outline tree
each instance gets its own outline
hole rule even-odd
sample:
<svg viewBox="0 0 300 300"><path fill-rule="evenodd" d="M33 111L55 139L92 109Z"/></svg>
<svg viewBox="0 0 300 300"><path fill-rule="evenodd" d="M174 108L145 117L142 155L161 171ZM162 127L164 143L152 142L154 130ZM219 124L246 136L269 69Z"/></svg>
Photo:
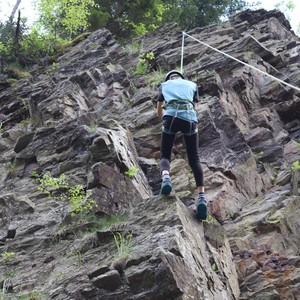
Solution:
<svg viewBox="0 0 300 300"><path fill-rule="evenodd" d="M294 2L290 0L281 0L281 1L275 4L275 8L283 12L286 17L290 22L291 20L290 13L292 13L295 8L296 7ZM300 33L300 23L298 23L296 30L297 33Z"/></svg>
<svg viewBox="0 0 300 300"><path fill-rule="evenodd" d="M17 10L19 5L20 5L21 1L22 0L17 0L15 5L14 6L11 14L9 18L9 22L12 23L13 21L14 16Z"/></svg>
<svg viewBox="0 0 300 300"><path fill-rule="evenodd" d="M221 16L227 16L246 7L247 3L243 0L185 0L120 0L116 1L108 0L94 0L99 5L93 8L89 18L91 25L91 29L94 30L98 28L105 27L117 36L122 38L142 34L155 28L167 22L176 22L182 29L187 30L197 27L201 27L220 21Z"/></svg>
<svg viewBox="0 0 300 300"><path fill-rule="evenodd" d="M91 14L89 19L91 24L91 29L94 30L101 27L105 27L111 31L112 33L121 38L129 37L135 35L144 34L145 32L153 30L163 23L163 12L169 8L160 0L126 0L128 1L120 0L116 1L106 0L94 0L98 5L92 8Z"/></svg>
<svg viewBox="0 0 300 300"><path fill-rule="evenodd" d="M35 0L35 3L40 16L40 20L39 21L43 28L47 31L53 32L56 38L59 35L69 36L76 35L79 31L89 27L88 18L90 14L90 9L94 4L94 0Z"/></svg>
<svg viewBox="0 0 300 300"><path fill-rule="evenodd" d="M238 11L239 11L250 5L245 0L212 0L208 1L204 0L165 0L164 2L169 4L171 10L163 17L167 21L176 21L183 30L190 30L196 27L201 27L209 25L213 23L220 22L221 17L227 17Z"/></svg>
<svg viewBox="0 0 300 300"><path fill-rule="evenodd" d="M8 63L14 61L18 60L21 54L20 51L20 44L24 36L24 32L28 29L26 25L26 20L23 18L21 18L21 13L19 9L18 13L18 17L16 23L14 20L14 16L15 12L11 15L9 19L4 23L0 22L0 57Z"/></svg>
<svg viewBox="0 0 300 300"><path fill-rule="evenodd" d="M280 2L276 3L274 7L279 10L281 11L285 14L287 19L290 20L290 18L289 13L293 11L295 9L295 5L293 1L289 0L281 0Z"/></svg>
<svg viewBox="0 0 300 300"><path fill-rule="evenodd" d="M290 21L291 21L290 12L291 14L294 10L296 6L294 2L290 0L282 0L280 1L274 5L274 7L284 13L285 17ZM300 23L297 24L295 29L298 34L300 33Z"/></svg>

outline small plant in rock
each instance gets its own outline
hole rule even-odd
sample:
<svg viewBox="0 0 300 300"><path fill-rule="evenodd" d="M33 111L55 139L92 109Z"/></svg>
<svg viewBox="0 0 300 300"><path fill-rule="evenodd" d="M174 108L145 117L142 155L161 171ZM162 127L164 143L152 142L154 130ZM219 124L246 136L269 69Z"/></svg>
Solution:
<svg viewBox="0 0 300 300"><path fill-rule="evenodd" d="M9 262L15 257L15 253L13 252L6 252L6 251L1 254L1 255L4 263L8 263Z"/></svg>
<svg viewBox="0 0 300 300"><path fill-rule="evenodd" d="M9 162L5 164L5 168L8 174L12 177L14 177L16 174L16 160L15 158L13 159Z"/></svg>
<svg viewBox="0 0 300 300"><path fill-rule="evenodd" d="M20 103L22 108L23 107L27 112L29 109L28 101L24 99L21 97L17 97L17 99Z"/></svg>
<svg viewBox="0 0 300 300"><path fill-rule="evenodd" d="M52 177L50 173L46 173L42 178L38 177L35 175L36 179L39 183L38 190L44 192L50 197L54 199L62 200L66 200L68 201L73 212L72 215L73 216L80 213L88 213L92 211L94 207L97 207L96 201L89 198L91 193L85 191L82 185L70 185L66 180L66 176L62 173L59 178Z"/></svg>
<svg viewBox="0 0 300 300"><path fill-rule="evenodd" d="M247 132L249 130L247 128L243 127L240 128L241 133L243 133L243 134Z"/></svg>
<svg viewBox="0 0 300 300"><path fill-rule="evenodd" d="M125 48L129 53L130 55L137 52L141 50L143 46L143 44L139 42L132 42L134 43L127 44L125 47Z"/></svg>
<svg viewBox="0 0 300 300"><path fill-rule="evenodd" d="M59 67L59 63L55 62L53 62L49 69L47 73L49 76L54 76L54 75L58 69Z"/></svg>
<svg viewBox="0 0 300 300"><path fill-rule="evenodd" d="M295 172L299 170L300 170L300 164L298 160L294 162L293 163L291 169L291 170Z"/></svg>
<svg viewBox="0 0 300 300"><path fill-rule="evenodd" d="M96 231L102 230L111 226L112 225L118 224L126 222L129 218L128 215L122 214L124 215L106 215L102 217L98 218L100 217L90 214L84 214L80 215L80 221L84 223L93 223L96 225L88 230L88 231L92 232L92 233Z"/></svg>
<svg viewBox="0 0 300 300"><path fill-rule="evenodd" d="M44 294L40 292L36 291L33 291L29 292L29 294L25 294L20 296L18 299L21 300L42 300L46 299Z"/></svg>
<svg viewBox="0 0 300 300"><path fill-rule="evenodd" d="M114 257L117 258L128 256L131 252L132 248L132 232L131 232L128 234L117 232L115 233L113 233L113 235L116 247L117 247L117 252Z"/></svg>
<svg viewBox="0 0 300 300"><path fill-rule="evenodd" d="M160 85L159 84L164 81L164 75L165 77L164 71L160 68L157 69L159 70L156 70L150 74L148 75L147 80L147 85L149 88L152 84L156 85Z"/></svg>
<svg viewBox="0 0 300 300"><path fill-rule="evenodd" d="M214 262L211 266L213 271L216 273L219 273L219 270L217 264Z"/></svg>
<svg viewBox="0 0 300 300"><path fill-rule="evenodd" d="M211 215L209 214L205 220L202 220L202 222L212 223L216 223L217 222L215 218Z"/></svg>
<svg viewBox="0 0 300 300"><path fill-rule="evenodd" d="M261 151L255 154L256 158L256 160L259 162L257 163L263 165L262 157L263 159L264 156L264 151Z"/></svg>
<svg viewBox="0 0 300 300"><path fill-rule="evenodd" d="M151 63L154 59L155 58L154 53L155 52L151 51L147 53L144 53L140 54L138 63L136 67L136 74L139 75L145 75L149 72L151 71Z"/></svg>
<svg viewBox="0 0 300 300"><path fill-rule="evenodd" d="M256 154L257 159L261 160L262 159L264 155L264 151L261 151L257 153Z"/></svg>
<svg viewBox="0 0 300 300"><path fill-rule="evenodd" d="M97 123L93 123L89 125L88 128L89 132L92 134L96 133L98 129L98 124Z"/></svg>
<svg viewBox="0 0 300 300"><path fill-rule="evenodd" d="M19 123L24 127L28 127L26 126L30 125L30 120L23 120Z"/></svg>
<svg viewBox="0 0 300 300"><path fill-rule="evenodd" d="M81 267L83 265L84 261L84 259L82 253L78 250L77 249L74 253L75 256L76 254L77 260L77 266Z"/></svg>
<svg viewBox="0 0 300 300"><path fill-rule="evenodd" d="M135 167L137 166L134 166L130 167L125 173L124 171L124 175L130 178L131 178L135 176L139 169L140 168Z"/></svg>
<svg viewBox="0 0 300 300"><path fill-rule="evenodd" d="M16 275L16 273L12 271L8 271L5 273L5 277L11 279L15 277Z"/></svg>
<svg viewBox="0 0 300 300"><path fill-rule="evenodd" d="M274 166L273 169L273 174L274 174L271 178L271 182L274 183L278 176L280 168L278 166Z"/></svg>

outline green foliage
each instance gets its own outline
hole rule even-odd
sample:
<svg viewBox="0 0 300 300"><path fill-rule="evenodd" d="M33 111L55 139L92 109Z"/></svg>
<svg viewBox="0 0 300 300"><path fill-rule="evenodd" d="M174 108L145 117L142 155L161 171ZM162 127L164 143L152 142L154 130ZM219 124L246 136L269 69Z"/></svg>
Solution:
<svg viewBox="0 0 300 300"><path fill-rule="evenodd" d="M42 31L41 28L37 27L33 27L30 32L25 36L24 37L20 43L20 50L22 55L29 61L37 62L37 60L49 55L53 54L54 50L52 46L51 46L53 42L55 39L54 35L51 33Z"/></svg>
<svg viewBox="0 0 300 300"><path fill-rule="evenodd" d="M30 124L30 120L23 120L19 123L22 125L25 127L26 127Z"/></svg>
<svg viewBox="0 0 300 300"><path fill-rule="evenodd" d="M132 42L134 43L126 44L125 46L126 50L130 53L128 54L131 54L135 53L141 50L143 46L142 43L136 42Z"/></svg>
<svg viewBox="0 0 300 300"><path fill-rule="evenodd" d="M115 224L119 224L128 221L128 215L109 215L101 217L97 216L93 214L85 213L86 214L81 214L76 217L72 219L72 223L82 224L82 226L76 227L76 226L72 229L72 233L78 238L80 238L91 235L93 237L94 233L105 229ZM68 229L68 224L61 224L55 233L55 237L61 237L65 235L65 233ZM88 226L84 226L85 223Z"/></svg>
<svg viewBox="0 0 300 300"><path fill-rule="evenodd" d="M91 13L88 18L89 24L90 22L89 30L93 31L103 27L110 28L107 26L111 17L109 13L109 12L99 10L98 8L92 8L91 11ZM102 9L101 7L100 9ZM102 8L102 5L101 6Z"/></svg>
<svg viewBox="0 0 300 300"><path fill-rule="evenodd" d="M45 30L53 33L55 37L64 35L71 36L72 34L76 34L81 30L87 28L89 25L88 19L90 12L91 7L95 6L94 0L83 0L79 1L75 0L35 0L35 3L40 15L40 22Z"/></svg>
<svg viewBox="0 0 300 300"><path fill-rule="evenodd" d="M182 30L187 30L208 25L214 22L219 22L221 17L227 17L233 13L241 10L252 5L243 0L212 0L208 1L204 0L150 0L135 0L127 1L119 0L115 1L107 0L94 0L100 6L91 8L91 14L89 20L93 30L104 27L110 30L112 33L120 38L129 38L133 36L142 35L153 30L159 26L168 22L176 22Z"/></svg>
<svg viewBox="0 0 300 300"><path fill-rule="evenodd" d="M247 1L241 0L225 0L221 1L217 0L212 0L208 1L202 0L188 0L184 1L178 0L169 0L167 1L163 1L169 4L169 10L164 13L163 17L165 22L176 22L184 30L190 30L196 27L201 27L206 26L213 23L220 22L221 17L223 18L231 15L236 12L240 11L245 8L251 6Z"/></svg>
<svg viewBox="0 0 300 300"><path fill-rule="evenodd" d="M259 160L263 158L264 154L264 151L261 151L257 153L256 154L257 159L259 159Z"/></svg>
<svg viewBox="0 0 300 300"><path fill-rule="evenodd" d="M202 222L213 223L217 223L216 219L211 215L209 214L205 220L202 220Z"/></svg>
<svg viewBox="0 0 300 300"><path fill-rule="evenodd" d="M278 2L273 6L276 8L276 9L281 11L285 14L287 19L290 20L290 18L289 13L293 11L295 8L296 7L294 2L290 0L282 0Z"/></svg>
<svg viewBox="0 0 300 300"><path fill-rule="evenodd" d="M46 299L45 295L43 293L36 291L33 291L29 292L29 294L25 294L20 296L18 299L21 300L42 300Z"/></svg>
<svg viewBox="0 0 300 300"><path fill-rule="evenodd" d="M12 176L15 176L16 174L16 166L17 168L16 160L14 157L11 161L6 164L5 163L5 168L8 173Z"/></svg>
<svg viewBox="0 0 300 300"><path fill-rule="evenodd" d="M2 23L0 20L0 55L7 61L11 61L14 57L16 54L17 49L15 41L16 23L10 22ZM22 31L23 27L20 31L21 33Z"/></svg>
<svg viewBox="0 0 300 300"><path fill-rule="evenodd" d="M142 34L143 34L156 28L163 23L163 15L168 8L168 4L161 0L135 0L127 1L119 0L115 1L107 0L95 0L98 6L91 9L90 21L92 30L104 27L110 30L112 33L120 38L128 38Z"/></svg>
<svg viewBox="0 0 300 300"><path fill-rule="evenodd" d="M164 81L165 73L161 68L158 68L158 70L156 70L153 72L147 75L147 86L149 87L153 84L158 85L162 82Z"/></svg>
<svg viewBox="0 0 300 300"><path fill-rule="evenodd" d="M44 31L38 26L33 26L30 31L21 30L18 42L14 41L14 38L16 27L13 27L11 31L4 33L7 35L3 36L0 25L0 54L4 59L10 66L14 63L19 67L15 67L15 69L19 69L22 67L26 67L38 62L41 59L53 53L54 51L52 44L55 39L53 34ZM16 25L7 24L3 31L8 26L14 26ZM27 76L18 76L21 77L29 77ZM17 72L21 75L20 72Z"/></svg>
<svg viewBox="0 0 300 300"><path fill-rule="evenodd" d="M48 71L47 74L51 76L54 76L55 72L57 71L59 67L59 63L53 62Z"/></svg>
<svg viewBox="0 0 300 300"><path fill-rule="evenodd" d="M89 132L93 134L97 132L98 128L99 127L97 123L92 123L87 127L89 128L87 128Z"/></svg>
<svg viewBox="0 0 300 300"><path fill-rule="evenodd" d="M0 43L0 55L4 57L7 57L8 55L8 47L6 47L6 46L1 40Z"/></svg>
<svg viewBox="0 0 300 300"><path fill-rule="evenodd" d="M46 173L42 178L37 177L36 174L31 174L36 178L39 183L38 191L39 190L45 193L50 197L54 199L64 200L68 200L68 201L73 212L72 215L73 216L80 213L88 213L92 211L97 205L95 201L91 199L89 199L90 193L86 193L82 185L75 185L71 186L66 180L65 174L61 174L59 178L52 177L50 173Z"/></svg>
<svg viewBox="0 0 300 300"><path fill-rule="evenodd" d="M300 170L300 164L298 159L297 161L293 162L293 164L291 168L291 170L295 172L299 170Z"/></svg>
<svg viewBox="0 0 300 300"><path fill-rule="evenodd" d="M10 261L15 257L15 253L13 252L6 252L6 251L1 254L1 255L4 263L8 263Z"/></svg>
<svg viewBox="0 0 300 300"><path fill-rule="evenodd" d="M114 233L113 234L113 235L116 247L117 247L117 252L115 256L113 257L118 258L126 256L127 256L131 253L132 247L132 233L126 234L118 232Z"/></svg>
<svg viewBox="0 0 300 300"><path fill-rule="evenodd" d="M74 254L77 258L77 264L80 268L83 264L84 262L84 259L82 253L78 250L74 252Z"/></svg>
<svg viewBox="0 0 300 300"><path fill-rule="evenodd" d="M273 6L278 10L279 10L284 13L285 17L290 21L291 21L291 17L290 14L295 10L296 6L294 2L295 1L287 0L282 0L278 2ZM293 28L296 32L298 35L300 32L300 23L298 23L297 28Z"/></svg>
<svg viewBox="0 0 300 300"><path fill-rule="evenodd" d="M136 72L134 72L138 75L145 75L151 71L151 63L154 59L155 58L154 53L155 52L151 51L147 53L144 53L140 54L138 63L136 67Z"/></svg>
<svg viewBox="0 0 300 300"><path fill-rule="evenodd" d="M274 183L278 176L280 168L278 166L274 166L272 170L273 172L273 176L271 178L271 182Z"/></svg>
<svg viewBox="0 0 300 300"><path fill-rule="evenodd" d="M124 171L124 175L130 178L134 177L138 171L140 169L135 166L132 166L134 167L130 167L125 173Z"/></svg>
<svg viewBox="0 0 300 300"><path fill-rule="evenodd" d="M128 216L126 215L108 215L100 218L93 215L85 215L81 217L81 221L86 220L84 221L95 223L95 226L88 230L91 234L92 233L96 231L102 230L111 226L111 225L118 224L122 223L128 220Z"/></svg>
<svg viewBox="0 0 300 300"><path fill-rule="evenodd" d="M18 60L14 60L16 61L13 61L7 69L8 69L11 76L10 80L13 81L13 79L18 80L18 79L27 78L31 77L31 75L26 69L24 66L25 65L21 65ZM20 59L21 57L21 53L19 57Z"/></svg>
<svg viewBox="0 0 300 300"><path fill-rule="evenodd" d="M128 220L128 216L126 215L109 215L111 216L106 216L102 218L101 219L99 223L100 225L101 223L101 229L107 228L114 224L118 224L124 222Z"/></svg>
<svg viewBox="0 0 300 300"><path fill-rule="evenodd" d="M219 270L217 264L214 262L211 266L213 271L217 273L219 272Z"/></svg>
<svg viewBox="0 0 300 300"><path fill-rule="evenodd" d="M5 273L5 277L11 279L15 277L16 275L17 274L13 271L8 271Z"/></svg>

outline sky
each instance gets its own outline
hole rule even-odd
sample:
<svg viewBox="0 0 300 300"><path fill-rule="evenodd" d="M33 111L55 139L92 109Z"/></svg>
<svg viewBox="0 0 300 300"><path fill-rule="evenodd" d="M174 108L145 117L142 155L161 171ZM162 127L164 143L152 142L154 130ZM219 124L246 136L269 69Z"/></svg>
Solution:
<svg viewBox="0 0 300 300"><path fill-rule="evenodd" d="M300 13L300 1L298 0L292 0L292 1L295 5L295 7L292 13L288 13L284 16L289 17L286 15L289 15L290 19L290 24L295 33L300 22L300 17L299 19ZM271 10L275 8L276 3L280 2L280 0L256 0L258 1L262 4L259 6L267 10ZM250 2L255 2L257 1L249 0L247 1ZM287 1L288 0L284 1L287 2Z"/></svg>
<svg viewBox="0 0 300 300"><path fill-rule="evenodd" d="M21 11L21 16L28 18L28 24L32 23L36 18L36 13L33 8L32 4L33 0L21 0L21 3L19 7ZM17 0L0 0L0 17L1 21L7 20L12 11L13 7ZM298 25L300 22L300 0L292 0L296 6L292 13L289 13L290 18L290 22L292 29L296 32ZM259 2L262 4L257 8L263 8L267 10L273 10L276 3L280 2L280 0L249 0L246 2L253 3ZM285 0L286 2L289 0Z"/></svg>

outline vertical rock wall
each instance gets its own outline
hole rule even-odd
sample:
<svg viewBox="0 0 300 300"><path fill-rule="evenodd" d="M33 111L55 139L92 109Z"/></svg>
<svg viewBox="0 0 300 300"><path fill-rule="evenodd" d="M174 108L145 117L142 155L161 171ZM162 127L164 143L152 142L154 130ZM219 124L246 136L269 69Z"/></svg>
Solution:
<svg viewBox="0 0 300 300"><path fill-rule="evenodd" d="M174 24L167 24L154 32L133 40L132 44L140 45L140 49L134 52L130 46L120 46L106 29L98 30L58 58L55 65L37 67L32 73L32 77L16 81L1 74L0 91L0 120L1 126L0 155L0 288L5 297L29 297L34 294L39 299L299 299L299 177L296 163L300 158L299 92L186 37L184 52L184 75L202 87L201 99L198 109L200 150L210 211L208 222L197 222L190 207L195 195L195 183L187 162L183 138L179 135L174 144L171 170L175 193L169 197L160 197L159 154L161 121L155 116L155 103L159 82L164 79L160 74L180 66L182 31ZM280 12L259 10L239 13L223 23L193 30L188 34L292 85L300 86L300 40L290 29L290 25ZM68 202L51 197L39 190L34 174L42 175L49 173L56 178L63 174L71 185L80 185L97 203L92 217L73 216ZM154 51L155 58L149 74L140 77L135 74L140 53L145 53ZM135 169L131 177L125 175Z"/></svg>

